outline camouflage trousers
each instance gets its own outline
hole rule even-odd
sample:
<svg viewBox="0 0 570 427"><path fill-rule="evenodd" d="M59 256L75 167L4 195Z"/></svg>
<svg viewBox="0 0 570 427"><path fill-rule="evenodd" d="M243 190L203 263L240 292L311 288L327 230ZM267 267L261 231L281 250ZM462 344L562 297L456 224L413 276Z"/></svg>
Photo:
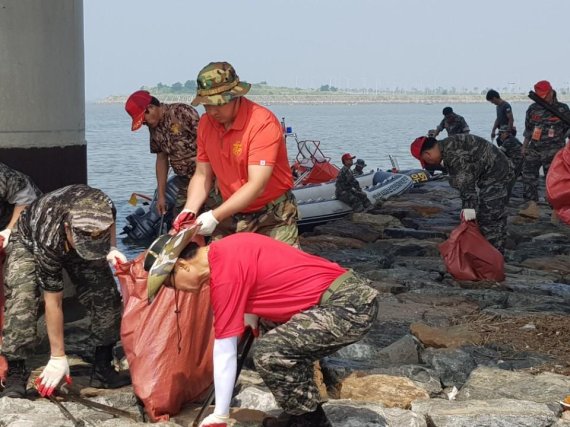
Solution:
<svg viewBox="0 0 570 427"><path fill-rule="evenodd" d="M481 232L490 243L502 253L504 249L507 231L507 215L506 208L508 188L510 186L511 176L510 174L505 182L495 181L480 188L478 197L479 201L477 212L477 220Z"/></svg>
<svg viewBox="0 0 570 427"><path fill-rule="evenodd" d="M353 273L349 273L348 278L330 297L324 304L315 306L301 313L295 315L287 322L273 329L257 340L254 360L257 371L273 394L278 404L288 413L297 414L315 410L320 400L320 395L314 379L314 363L346 346L359 340L370 330L378 312L377 291L369 287L366 280Z"/></svg>
<svg viewBox="0 0 570 427"><path fill-rule="evenodd" d="M556 142L540 144L540 143L531 142L527 148L525 154L522 174L523 186L523 196L525 201L538 201L538 194L539 172L541 165L543 169L544 176L546 176L551 163L556 153L565 146L564 142L554 143Z"/></svg>
<svg viewBox="0 0 570 427"><path fill-rule="evenodd" d="M356 212L360 212L367 208L371 206L371 203L367 196L361 191L351 191L345 191L337 192L336 196L337 200L339 200L347 204Z"/></svg>
<svg viewBox="0 0 570 427"><path fill-rule="evenodd" d="M182 176L176 175L176 183L178 190L176 196L173 217L174 218L182 211L185 205L187 198L187 191L190 179L190 177L186 176ZM211 210L222 204L223 201L219 193L216 188L212 188L206 200L200 213L209 210Z"/></svg>
<svg viewBox="0 0 570 427"><path fill-rule="evenodd" d="M40 300L40 289L36 281L36 269L39 268L31 252L23 245L18 237L13 234L11 238L5 270L5 320L3 334L2 353L9 360L25 359L34 349L37 339L37 324ZM88 351L97 346L115 344L119 339L121 316L121 298L111 271L106 261L86 261L79 257L70 255L69 261L65 263L65 268L75 288L78 299L91 317L91 326ZM65 337L67 342L74 337Z"/></svg>
<svg viewBox="0 0 570 427"><path fill-rule="evenodd" d="M270 203L263 209L259 211L251 213L243 213L236 214L220 222L212 234L212 240L217 240L228 235L243 232L253 232L265 235L291 245L295 247L299 247L299 241L297 224L298 216L298 210L295 197L290 190L274 202Z"/></svg>

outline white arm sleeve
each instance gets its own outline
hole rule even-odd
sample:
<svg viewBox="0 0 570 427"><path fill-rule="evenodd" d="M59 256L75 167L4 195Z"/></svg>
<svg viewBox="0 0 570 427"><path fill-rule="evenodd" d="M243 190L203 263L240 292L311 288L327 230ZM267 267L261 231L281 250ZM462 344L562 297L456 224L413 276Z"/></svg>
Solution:
<svg viewBox="0 0 570 427"><path fill-rule="evenodd" d="M232 395L236 379L237 361L237 348L238 336L221 339L215 339L213 352L214 366L215 405L214 414L221 416L228 416L229 412Z"/></svg>

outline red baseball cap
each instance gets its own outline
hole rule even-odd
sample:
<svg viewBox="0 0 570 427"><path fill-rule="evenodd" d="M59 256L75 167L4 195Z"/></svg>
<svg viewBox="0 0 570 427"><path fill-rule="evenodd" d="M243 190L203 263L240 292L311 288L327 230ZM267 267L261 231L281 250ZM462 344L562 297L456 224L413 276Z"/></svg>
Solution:
<svg viewBox="0 0 570 427"><path fill-rule="evenodd" d="M534 85L534 90L537 95L542 98L544 98L552 91L552 87L550 83L550 82L543 80L538 82Z"/></svg>
<svg viewBox="0 0 570 427"><path fill-rule="evenodd" d="M342 162L344 162L346 160L350 160L356 158L356 156L352 156L350 153L346 153L344 154L343 154L341 158Z"/></svg>
<svg viewBox="0 0 570 427"><path fill-rule="evenodd" d="M148 91L143 90L139 90L130 95L126 102L125 109L132 118L132 125L131 130L134 131L139 129L142 125L144 121L144 116L146 108L151 104L152 97Z"/></svg>
<svg viewBox="0 0 570 427"><path fill-rule="evenodd" d="M421 158L421 151L424 144L428 137L422 136L417 138L411 143L410 149L412 156L419 160L421 163L422 167L425 167L425 163Z"/></svg>

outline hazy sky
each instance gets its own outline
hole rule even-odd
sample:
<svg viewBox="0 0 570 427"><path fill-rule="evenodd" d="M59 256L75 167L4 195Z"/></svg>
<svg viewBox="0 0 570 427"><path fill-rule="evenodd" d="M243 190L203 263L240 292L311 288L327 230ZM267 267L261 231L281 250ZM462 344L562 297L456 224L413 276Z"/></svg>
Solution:
<svg viewBox="0 0 570 427"><path fill-rule="evenodd" d="M272 85L313 87L328 83L340 88L404 88L447 87L466 88L505 87L526 91L538 80L549 79L555 87L568 87L570 79L570 0L560 0L326 0L219 0L204 2L185 0L84 0L86 93L87 100L99 99L112 94L128 94L143 85L170 84L196 78L198 71L209 62L224 60L233 64L242 80L254 83L265 81Z"/></svg>

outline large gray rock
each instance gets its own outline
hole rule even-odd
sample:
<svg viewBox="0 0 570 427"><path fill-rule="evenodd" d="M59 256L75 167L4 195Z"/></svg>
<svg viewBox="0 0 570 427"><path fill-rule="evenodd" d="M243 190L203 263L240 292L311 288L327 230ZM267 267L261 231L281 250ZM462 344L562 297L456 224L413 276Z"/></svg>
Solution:
<svg viewBox="0 0 570 427"><path fill-rule="evenodd" d="M248 387L240 391L234 398L232 404L237 407L260 410L260 411L267 412L278 409L279 407L272 393L257 387Z"/></svg>
<svg viewBox="0 0 570 427"><path fill-rule="evenodd" d="M443 387L450 387L454 386L459 389L464 384L472 370L476 368L475 362L470 354L460 349L439 349L427 348L421 355L422 362L432 367L439 374Z"/></svg>
<svg viewBox="0 0 570 427"><path fill-rule="evenodd" d="M464 402L457 402L438 399L427 401L413 402L412 411L425 416L430 427L469 427L478 426L501 427L549 427L556 421L557 417L555 413L549 409L547 405L534 402L508 399L484 400L472 400Z"/></svg>
<svg viewBox="0 0 570 427"><path fill-rule="evenodd" d="M427 427L424 417L418 415L411 411L397 408L385 408L381 405L377 404L356 402L351 400L332 400L322 406L333 427Z"/></svg>

